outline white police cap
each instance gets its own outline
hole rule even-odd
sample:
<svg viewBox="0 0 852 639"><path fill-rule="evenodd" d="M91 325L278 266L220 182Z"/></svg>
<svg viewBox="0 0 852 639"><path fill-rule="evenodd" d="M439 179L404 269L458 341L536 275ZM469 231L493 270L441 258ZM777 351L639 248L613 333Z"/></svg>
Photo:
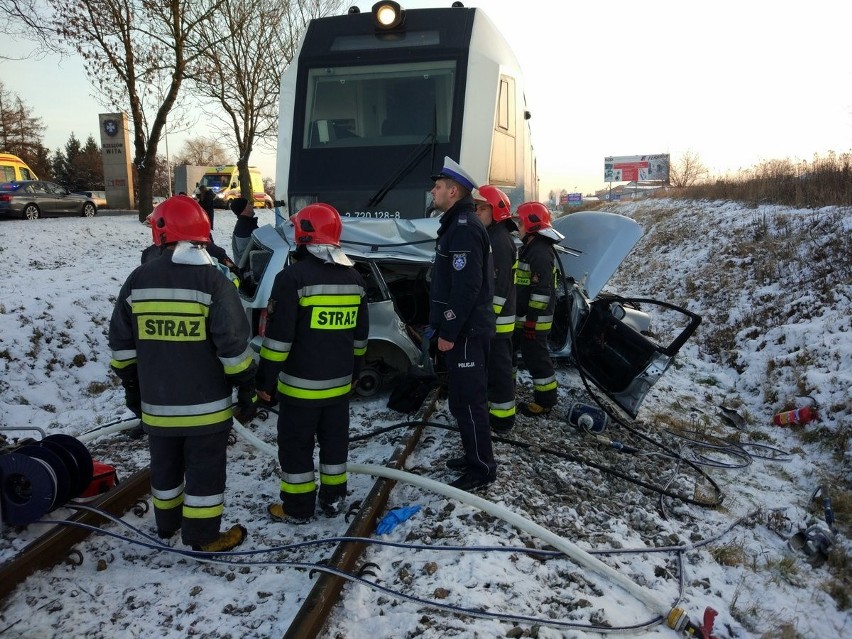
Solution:
<svg viewBox="0 0 852 639"><path fill-rule="evenodd" d="M445 179L451 179L456 181L469 190L475 189L477 185L473 178L453 160L449 156L445 156L443 167L440 173L431 176L432 180Z"/></svg>

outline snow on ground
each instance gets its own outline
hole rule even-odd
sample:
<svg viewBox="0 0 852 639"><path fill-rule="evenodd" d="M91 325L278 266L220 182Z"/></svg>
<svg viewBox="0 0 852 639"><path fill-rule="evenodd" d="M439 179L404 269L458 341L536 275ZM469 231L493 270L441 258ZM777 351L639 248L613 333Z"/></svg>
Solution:
<svg viewBox="0 0 852 639"><path fill-rule="evenodd" d="M749 208L730 203L663 200L614 205L609 209L636 219L647 233L607 287L620 294L656 298L682 305L704 316L702 325L648 397L634 426L692 460L697 452L727 467L700 466L725 494L721 507L713 509L658 496L617 475L618 470L698 498L709 482L649 445L638 455L621 455L582 438L561 419L571 400L589 401L576 370L559 365L561 415L542 421L521 420L510 437L533 448L498 441L499 479L482 494L596 555L669 607L678 599L680 573L685 581L680 605L697 621L707 605L718 610L717 637L816 637L852 635L852 617L825 592L832 573L787 547L787 537L823 517L809 502L815 488L851 478L847 434L852 420L852 212L848 209L797 210L772 206ZM77 546L83 556L80 566L64 564L32 576L0 604L0 637L281 637L315 579L309 568L330 556L335 545L321 541L347 530L342 516L295 528L266 521L265 506L277 497L277 463L240 439L230 450L225 523L246 523L250 536L240 555L215 563L187 558L179 541L166 548L122 524L105 527L118 537L99 535ZM400 483L390 497L389 508L418 504L422 509L383 538L403 546L372 546L364 559L378 564L377 584L431 604L349 583L325 637L596 637L604 627L642 625L660 615L621 588L569 559L528 551L549 547L540 540L470 506ZM133 214L35 221L0 220L0 253L5 269L0 312L0 427L31 427L78 436L92 427L126 417L120 386L109 376L106 331L116 294L149 240L149 231ZM428 428L405 470L446 482L456 476L442 464L460 451L457 433ZM90 443L94 457L117 466L123 478L148 464L145 443L117 434ZM400 421L380 397L352 402L352 435L364 434ZM352 443L351 461L381 465L393 452L402 433L395 431ZM813 396L821 408L821 421L802 427L772 427L771 415L803 401L799 395ZM748 465L729 451L705 451L670 433L696 430L695 440L716 436L754 444ZM4 527L0 541L0 561L5 561L47 529L36 523L24 529ZM213 238L228 249L233 217L220 211ZM154 532L152 513L124 515L123 522L149 535ZM350 479L350 500L363 499L373 480L354 474ZM274 443L274 420L256 421L255 435ZM612 425L609 436L642 446L637 436ZM721 406L736 412L744 422L737 428L719 417ZM635 631L636 636L676 636L660 625ZM848 537L839 533L832 551L850 554ZM446 406L440 403L435 422L450 423ZM52 520L70 514L64 507L47 516ZM261 212L261 223L271 222L271 212ZM457 608L443 613L434 604Z"/></svg>

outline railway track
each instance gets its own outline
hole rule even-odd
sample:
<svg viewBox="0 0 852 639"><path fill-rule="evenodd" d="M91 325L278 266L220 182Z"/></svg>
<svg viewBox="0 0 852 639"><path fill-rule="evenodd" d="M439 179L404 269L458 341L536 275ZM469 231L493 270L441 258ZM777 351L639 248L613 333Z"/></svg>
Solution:
<svg viewBox="0 0 852 639"><path fill-rule="evenodd" d="M98 527L110 520L90 510L79 510L64 522L56 525L28 545L10 561L0 565L0 598L4 598L36 571L48 569L70 558L73 546L85 540L92 532L87 526ZM283 636L286 639L311 639L320 637L328 618L337 602L346 579L329 572L321 572ZM137 472L90 504L93 508L120 517L144 501L150 493L150 472L147 468ZM397 482L379 477L374 483L354 514L347 517L351 521L344 537L370 537L385 508L390 494ZM327 563L327 567L347 573L354 570L365 548L364 543L340 542ZM388 468L401 469L409 456L416 448L424 427L418 426L411 430L385 463ZM416 417L419 422L428 420L435 408L437 394L435 390Z"/></svg>

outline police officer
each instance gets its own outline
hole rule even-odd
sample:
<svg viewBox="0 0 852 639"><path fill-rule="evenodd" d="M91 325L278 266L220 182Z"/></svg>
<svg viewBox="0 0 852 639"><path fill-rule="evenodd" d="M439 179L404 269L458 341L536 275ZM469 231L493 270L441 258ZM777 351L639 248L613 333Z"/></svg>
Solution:
<svg viewBox="0 0 852 639"><path fill-rule="evenodd" d="M314 515L318 499L321 512L332 517L341 511L347 492L347 465L349 431L349 396L367 348L369 321L364 281L349 259L339 248L342 225L338 211L330 205L318 203L306 206L291 218L297 248L293 256L295 262L276 275L270 297L265 335L260 354L258 386L260 398L270 402L276 391L280 399L278 426L279 461L281 466L280 501L269 505L267 511L273 520L304 524ZM319 445L319 491L316 484L313 459L315 438Z"/></svg>
<svg viewBox="0 0 852 639"><path fill-rule="evenodd" d="M496 332L491 341L488 365L488 404L491 428L493 432L507 433L514 425L516 411L513 366L513 351L512 342L515 320L516 295L515 274L517 255L513 233L518 229L511 217L510 201L506 194L495 186L487 185L474 190L473 195L477 216L487 230L491 245L494 265L494 286L493 309L496 316Z"/></svg>
<svg viewBox="0 0 852 639"><path fill-rule="evenodd" d="M256 368L248 343L249 327L235 287L220 275L205 247L210 237L210 223L204 211L192 197L174 196L157 205L151 217L153 241L164 251L135 269L122 287L112 315L109 331L109 344L112 351L111 369L121 378L128 408L141 418L142 427L148 435L151 464L151 486L158 534L166 539L181 530L183 542L198 550L218 553L232 549L244 541L247 529L238 524L220 534L226 476L226 446L232 422L232 386L238 386L238 412L247 421L254 411L254 380Z"/></svg>
<svg viewBox="0 0 852 639"><path fill-rule="evenodd" d="M199 188L199 203L209 218L211 231L214 227L214 220L216 196L214 192L210 188L205 185L201 185Z"/></svg>
<svg viewBox="0 0 852 639"><path fill-rule="evenodd" d="M515 338L533 381L534 397L532 402L519 404L517 409L521 414L534 417L549 413L557 401L557 383L553 364L548 351L547 340L552 325L555 306L555 252L553 245L565 237L552 227L548 209L540 202L526 202L517 208L519 235L522 241L516 275L517 293L517 311Z"/></svg>
<svg viewBox="0 0 852 639"><path fill-rule="evenodd" d="M491 338L495 329L495 315L492 308L493 288L493 264L487 232L476 216L473 201L470 194L475 185L473 179L453 160L446 156L441 172L432 176L435 183L431 192L436 209L442 211L436 246L436 254L430 289L430 327L437 337L437 346L446 358L449 409L458 422L465 456L448 461L448 466L465 471L450 485L463 490L470 490L490 484L496 477L496 463L493 456L487 402L487 364Z"/></svg>
<svg viewBox="0 0 852 639"><path fill-rule="evenodd" d="M242 266L244 259L244 254L249 246L252 233L258 228L258 220L255 215L253 204L250 200L241 197L232 200L230 206L233 213L237 216L237 220L234 226L232 234L232 251L236 264Z"/></svg>

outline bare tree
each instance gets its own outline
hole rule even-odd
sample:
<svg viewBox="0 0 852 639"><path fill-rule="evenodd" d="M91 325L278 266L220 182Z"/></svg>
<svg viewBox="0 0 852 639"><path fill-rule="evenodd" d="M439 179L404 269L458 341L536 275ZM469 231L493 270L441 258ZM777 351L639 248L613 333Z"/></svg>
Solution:
<svg viewBox="0 0 852 639"><path fill-rule="evenodd" d="M175 165L213 166L218 165L223 165L228 163L228 151L222 143L217 140L203 137L197 137L186 140L174 160Z"/></svg>
<svg viewBox="0 0 852 639"><path fill-rule="evenodd" d="M288 3L277 0L243 0L224 4L214 23L215 27L199 32L199 55L188 68L188 75L197 93L214 106L222 122L223 139L233 139L237 155L241 191L244 197L251 198L252 189L248 166L256 142L274 142L277 136L278 102L281 75L294 56L301 34L311 18L329 14L341 7L341 0L294 0Z"/></svg>
<svg viewBox="0 0 852 639"><path fill-rule="evenodd" d="M224 0L194 0L190 2L171 0L152 2L145 0L49 0L52 11L49 25L66 45L80 55L99 99L104 105L128 112L132 125L133 162L138 178L139 218L142 222L152 209L153 184L157 167L157 149L172 110L178 105L179 92L187 68L203 50L196 36L207 28Z"/></svg>
<svg viewBox="0 0 852 639"><path fill-rule="evenodd" d="M709 171L701 161L697 153L689 148L680 159L670 165L669 170L669 185L679 188L692 186L703 180L709 175Z"/></svg>
<svg viewBox="0 0 852 639"><path fill-rule="evenodd" d="M46 4L40 0L0 0L0 33L6 36L17 45L14 49L15 55L0 54L0 59L18 59L39 58L52 53L62 53L62 49L55 37L42 37L48 21ZM23 42L30 42L30 47L22 47Z"/></svg>

